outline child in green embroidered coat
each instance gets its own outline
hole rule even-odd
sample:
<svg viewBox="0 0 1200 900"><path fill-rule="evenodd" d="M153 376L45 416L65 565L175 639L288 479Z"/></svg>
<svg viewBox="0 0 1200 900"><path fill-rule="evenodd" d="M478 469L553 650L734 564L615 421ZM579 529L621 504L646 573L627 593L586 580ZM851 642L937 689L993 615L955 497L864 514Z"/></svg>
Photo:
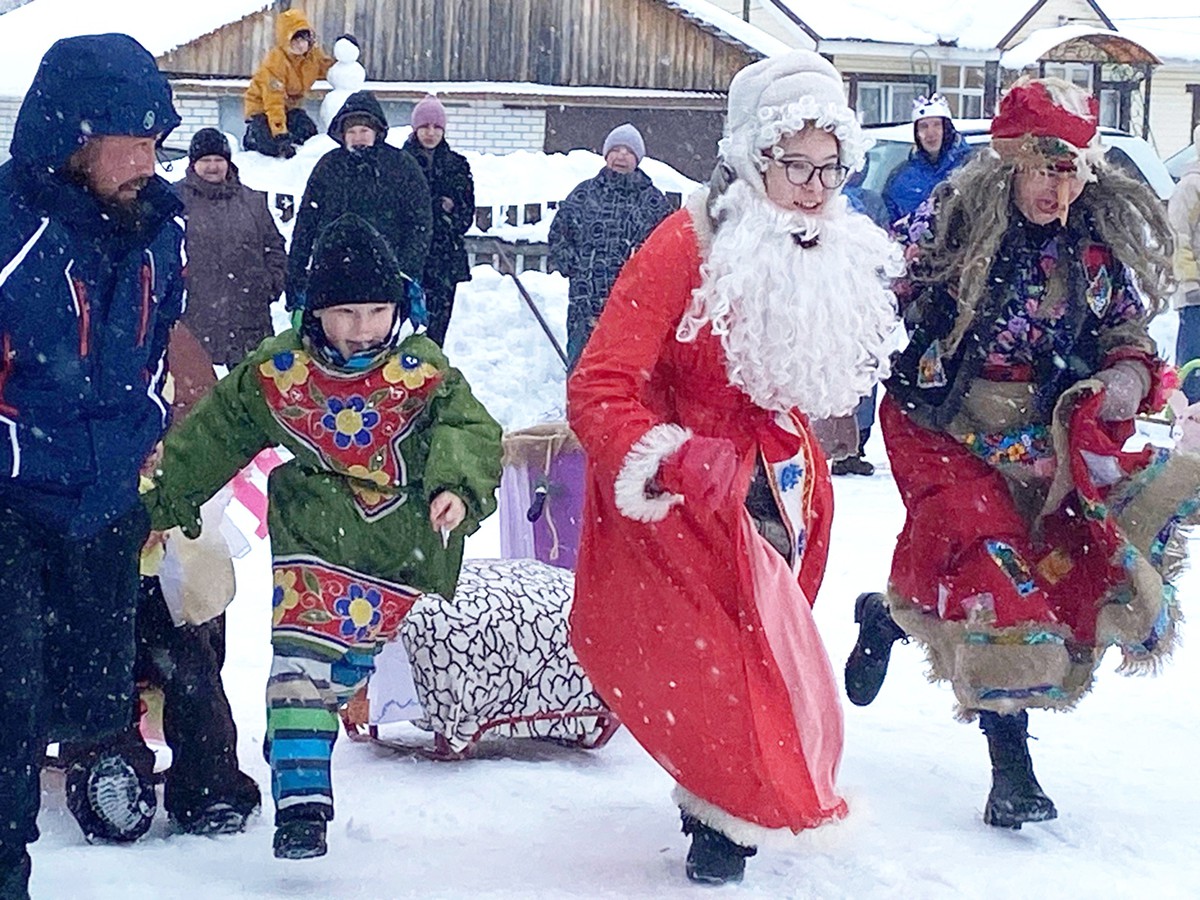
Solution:
<svg viewBox="0 0 1200 900"><path fill-rule="evenodd" d="M324 855L326 822L333 816L329 761L338 726L337 709L373 672L373 658L423 591L452 596L460 569L464 540L494 508L501 467L501 430L435 344L421 335L399 338L408 313L405 280L385 240L363 219L349 214L331 224L317 240L308 304L300 328L268 339L235 368L168 438L155 490L145 496L156 530L180 525L186 533L199 532L198 508L262 448L283 443L296 457L269 476L269 521L274 570L273 663L267 690L267 741L276 811L275 856L285 859Z"/></svg>

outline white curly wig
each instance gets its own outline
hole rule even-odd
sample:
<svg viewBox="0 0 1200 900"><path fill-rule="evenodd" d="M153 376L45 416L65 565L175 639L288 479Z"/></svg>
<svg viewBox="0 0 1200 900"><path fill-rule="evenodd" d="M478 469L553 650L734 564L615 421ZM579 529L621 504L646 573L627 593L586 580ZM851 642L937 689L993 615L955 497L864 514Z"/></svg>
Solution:
<svg viewBox="0 0 1200 900"><path fill-rule="evenodd" d="M847 104L841 76L831 63L816 53L806 50L795 50L754 63L737 72L730 84L725 134L719 145L719 156L740 178L762 190L762 173L768 164L762 152L775 146L783 135L797 132L810 125L826 130L838 138L840 162L852 171L860 169L872 141L863 133L856 114Z"/></svg>

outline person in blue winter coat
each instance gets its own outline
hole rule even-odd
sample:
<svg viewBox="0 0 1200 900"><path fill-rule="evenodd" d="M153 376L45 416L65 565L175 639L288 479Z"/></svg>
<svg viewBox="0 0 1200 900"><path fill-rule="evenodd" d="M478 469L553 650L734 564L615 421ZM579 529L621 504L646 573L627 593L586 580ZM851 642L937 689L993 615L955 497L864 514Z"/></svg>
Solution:
<svg viewBox="0 0 1200 900"><path fill-rule="evenodd" d="M138 592L138 558L150 524L138 495L139 472L151 457L170 420L162 393L169 331L183 309L180 204L154 169L156 147L179 123L169 84L149 52L127 35L107 34L64 38L47 50L18 114L8 162L0 167L0 586L7 616L0 647L0 887L2 900L27 897L31 862L26 846L36 841L40 768L48 741L91 740L125 728L134 699L134 615ZM115 768L88 789L109 794L137 788L136 773Z"/></svg>
<svg viewBox="0 0 1200 900"><path fill-rule="evenodd" d="M908 159L894 170L886 182L882 192L891 225L895 229L897 222L912 214L930 195L934 187L968 159L972 149L954 127L948 103L942 95L936 93L929 97L918 97L914 102L914 147Z"/></svg>
<svg viewBox="0 0 1200 900"><path fill-rule="evenodd" d="M630 123L612 129L601 148L606 166L595 176L578 184L559 206L549 229L549 263L569 279L567 326L569 368L574 368L605 304L610 291L624 263L672 210L670 202L639 167L646 153L642 134Z"/></svg>

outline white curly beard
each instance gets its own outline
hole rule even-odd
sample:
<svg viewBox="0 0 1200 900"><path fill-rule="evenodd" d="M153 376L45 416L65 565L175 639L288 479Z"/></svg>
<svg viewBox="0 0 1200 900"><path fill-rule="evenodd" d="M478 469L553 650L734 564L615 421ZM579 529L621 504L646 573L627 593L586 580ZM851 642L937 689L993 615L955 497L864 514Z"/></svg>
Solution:
<svg viewBox="0 0 1200 900"><path fill-rule="evenodd" d="M865 216L848 211L844 196L833 197L818 218L781 209L740 179L717 202L713 211L719 221L709 255L701 268L702 281L675 333L680 341L693 340L706 323L722 340L730 383L744 391L759 406L772 410L798 409L813 419L845 415L890 372L889 352L896 347L898 320L895 298L887 285L904 270L900 249ZM819 232L817 245L802 248L792 235Z"/></svg>

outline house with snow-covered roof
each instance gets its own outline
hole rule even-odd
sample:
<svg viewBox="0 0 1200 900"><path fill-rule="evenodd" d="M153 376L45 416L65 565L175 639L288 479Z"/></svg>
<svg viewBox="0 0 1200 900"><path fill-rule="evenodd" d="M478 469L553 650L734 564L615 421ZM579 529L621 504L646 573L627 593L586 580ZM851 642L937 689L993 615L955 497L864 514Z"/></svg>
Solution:
<svg viewBox="0 0 1200 900"><path fill-rule="evenodd" d="M212 125L240 138L244 130L241 100L251 74L274 42L273 20L290 5L303 9L326 48L343 32L357 36L370 88L379 97L391 124L406 126L412 106L427 92L438 93L447 109L449 137L456 148L486 152L596 150L611 127L630 120L641 129L651 154L696 179L711 172L723 123L724 93L733 74L751 61L786 50L789 45L704 0L364 0L216 0L165 7L157 0L126 0L114 5L88 0L30 0L23 6L0 16L0 57L7 61L0 75L0 147L6 148L16 110L43 53L59 36L121 30L142 41L171 76L184 122L169 142L183 147L198 128ZM328 86L319 81L312 96L313 117Z"/></svg>
<svg viewBox="0 0 1200 900"><path fill-rule="evenodd" d="M1061 76L1091 90L1100 100L1102 123L1147 136L1164 156L1187 144L1193 127L1200 122L1200 7L1177 0L990 0L986 3L964 3L959 0L843 0L711 0L715 4L791 46L813 48L831 59L845 78L851 102L867 123L908 120L913 97L936 89L946 95L956 116L991 116L1002 90L1023 72Z"/></svg>

